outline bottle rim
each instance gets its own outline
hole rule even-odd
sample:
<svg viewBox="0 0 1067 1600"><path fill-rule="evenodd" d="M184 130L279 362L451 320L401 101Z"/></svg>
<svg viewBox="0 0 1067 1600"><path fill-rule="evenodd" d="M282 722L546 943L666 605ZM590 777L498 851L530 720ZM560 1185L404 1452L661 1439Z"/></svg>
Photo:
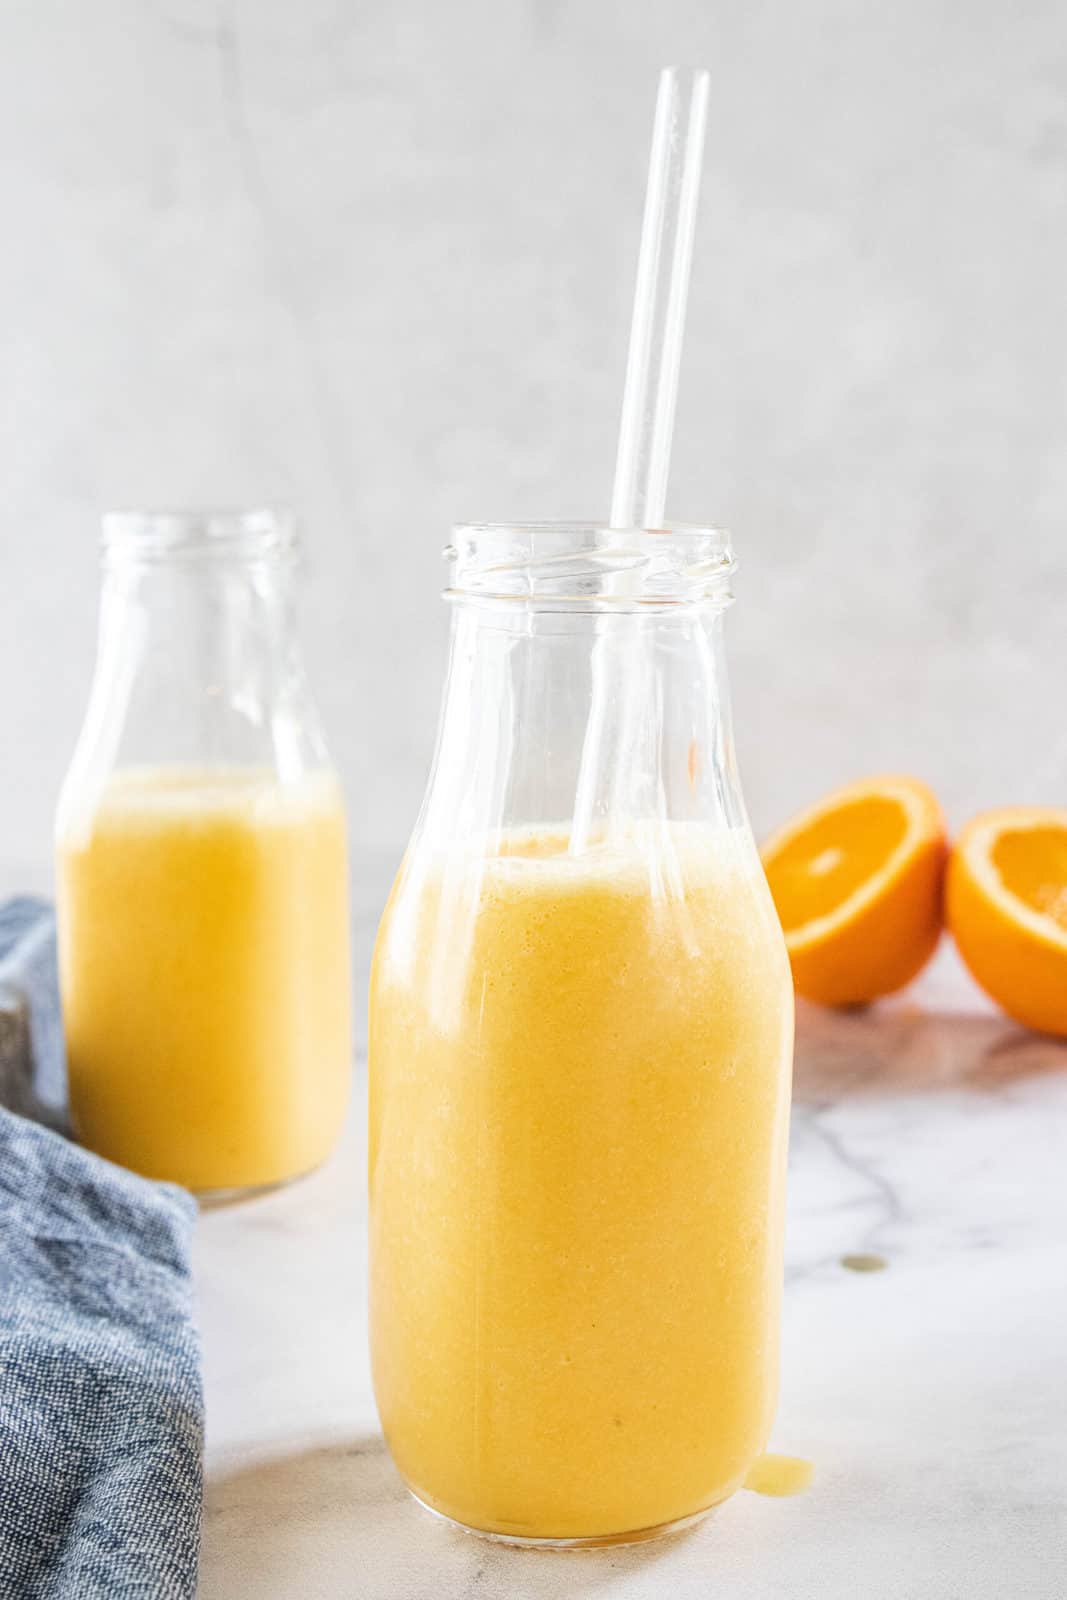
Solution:
<svg viewBox="0 0 1067 1600"><path fill-rule="evenodd" d="M293 558L300 547L295 515L285 506L265 506L248 509L213 508L158 510L131 509L108 512L101 519L101 541L105 561L118 559L139 562L159 562L221 558L256 560Z"/></svg>
<svg viewBox="0 0 1067 1600"><path fill-rule="evenodd" d="M455 525L444 555L450 570L444 597L451 602L520 603L533 610L618 611L643 612L681 607L729 605L732 596L729 583L737 564L728 532L715 526L674 522L659 528L616 528L594 521L541 521L521 523L463 523Z"/></svg>

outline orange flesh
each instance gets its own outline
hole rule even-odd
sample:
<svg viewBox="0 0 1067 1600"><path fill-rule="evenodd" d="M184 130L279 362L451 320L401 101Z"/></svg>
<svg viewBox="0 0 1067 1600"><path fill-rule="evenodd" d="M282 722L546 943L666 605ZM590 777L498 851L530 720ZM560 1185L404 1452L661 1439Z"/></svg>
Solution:
<svg viewBox="0 0 1067 1600"><path fill-rule="evenodd" d="M832 913L869 880L903 841L908 827L906 812L896 799L866 796L844 804L807 825L766 864L769 881L786 933Z"/></svg>
<svg viewBox="0 0 1067 1600"><path fill-rule="evenodd" d="M1007 889L1033 911L1051 918L1067 933L1067 829L1046 826L1004 832L996 840L991 849L992 863Z"/></svg>

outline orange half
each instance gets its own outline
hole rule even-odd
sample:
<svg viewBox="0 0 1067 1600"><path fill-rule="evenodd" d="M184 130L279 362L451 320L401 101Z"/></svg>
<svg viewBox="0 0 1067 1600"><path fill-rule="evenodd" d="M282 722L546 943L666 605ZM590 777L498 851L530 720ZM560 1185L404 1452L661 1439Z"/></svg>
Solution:
<svg viewBox="0 0 1067 1600"><path fill-rule="evenodd" d="M889 776L866 779L836 791L771 836L762 849L764 866L784 930L797 992L822 1004L840 1006L866 1003L903 987L922 969L936 948L942 927L942 883L947 850L943 820L936 798L925 784L908 777Z"/></svg>
<svg viewBox="0 0 1067 1600"><path fill-rule="evenodd" d="M968 823L953 848L948 868L946 904L948 922L964 961L981 987L1013 1018L1038 1031L1067 1036L1067 810L1011 807L985 812Z"/></svg>

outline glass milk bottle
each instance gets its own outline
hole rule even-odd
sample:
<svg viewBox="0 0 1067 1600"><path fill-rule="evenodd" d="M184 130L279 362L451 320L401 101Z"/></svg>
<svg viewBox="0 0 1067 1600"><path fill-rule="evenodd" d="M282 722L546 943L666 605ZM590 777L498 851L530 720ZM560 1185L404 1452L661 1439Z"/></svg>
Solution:
<svg viewBox="0 0 1067 1600"><path fill-rule="evenodd" d="M208 1191L254 1188L294 1178L322 1162L339 1133L350 1079L350 984L345 831L342 802L301 665L291 611L296 537L286 516L261 510L245 514L108 516L104 524L104 575L98 657L86 719L62 793L56 824L61 983L73 1126L87 1146L142 1173Z"/></svg>
<svg viewBox="0 0 1067 1600"><path fill-rule="evenodd" d="M709 530L619 531L591 525L459 528L451 557L452 645L438 744L423 809L378 933L371 988L370 1063L371 1337L376 1394L388 1445L411 1490L427 1506L467 1528L518 1541L608 1542L647 1537L695 1518L736 1489L767 1441L776 1401L784 1187L793 1020L792 987L784 943L744 812L735 768L722 641L732 559L725 537Z"/></svg>

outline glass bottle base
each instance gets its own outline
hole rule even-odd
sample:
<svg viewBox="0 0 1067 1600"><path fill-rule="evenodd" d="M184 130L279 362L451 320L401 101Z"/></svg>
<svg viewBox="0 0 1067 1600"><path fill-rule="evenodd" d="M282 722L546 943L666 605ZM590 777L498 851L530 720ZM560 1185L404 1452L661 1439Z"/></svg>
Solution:
<svg viewBox="0 0 1067 1600"><path fill-rule="evenodd" d="M438 1509L408 1486L408 1491L419 1506L443 1523L458 1531L490 1542L528 1549L558 1550L605 1549L639 1545L691 1529L710 1516L721 1502L717 1501L701 1510L684 1517L648 1527L600 1535L565 1537L529 1537L502 1531L489 1530L459 1521Z"/></svg>
<svg viewBox="0 0 1067 1600"><path fill-rule="evenodd" d="M279 1190L301 1183L320 1169L324 1162L320 1161L305 1170L283 1177L260 1183L201 1189L195 1188L191 1191L201 1210L219 1209L243 1201L265 1196Z"/></svg>

